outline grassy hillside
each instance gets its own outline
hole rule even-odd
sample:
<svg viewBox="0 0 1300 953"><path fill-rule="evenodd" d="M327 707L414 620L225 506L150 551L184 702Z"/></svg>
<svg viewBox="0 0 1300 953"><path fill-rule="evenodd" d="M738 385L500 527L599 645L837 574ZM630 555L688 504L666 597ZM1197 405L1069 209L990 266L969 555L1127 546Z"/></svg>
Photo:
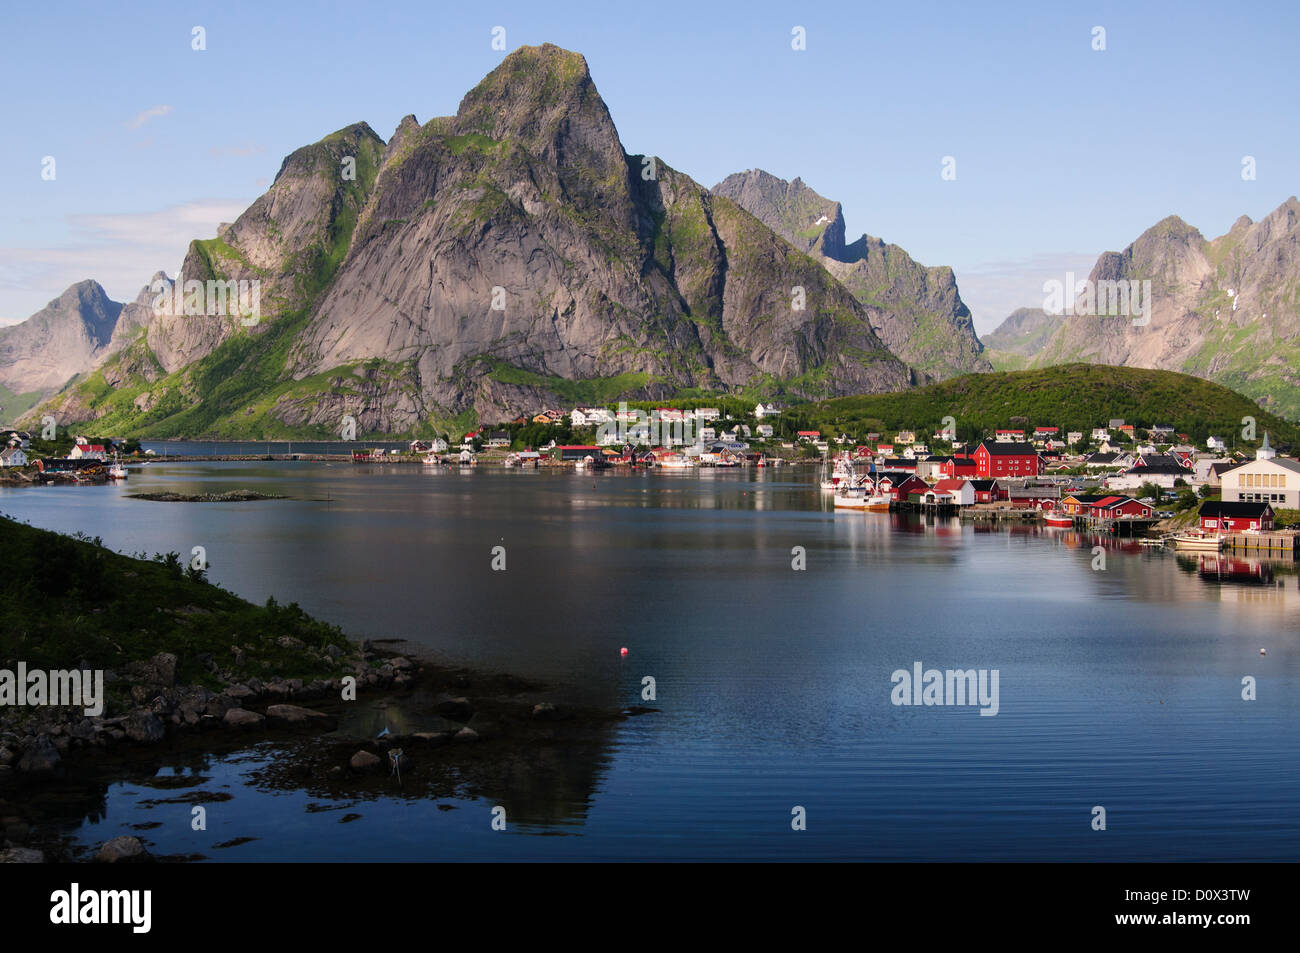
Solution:
<svg viewBox="0 0 1300 953"><path fill-rule="evenodd" d="M1266 412L1248 398L1216 383L1174 372L1087 364L1073 364L1033 370L969 375L909 391L888 394L840 398L794 408L784 416L798 429L893 431L905 427L929 434L939 430L946 415L955 418L959 434L966 439L1000 427L1058 426L1064 433L1074 429L1086 433L1116 417L1140 427L1165 423L1199 441L1211 434L1242 445L1242 417L1254 417L1259 439L1267 429L1275 445L1300 446L1300 427Z"/></svg>
<svg viewBox="0 0 1300 953"><path fill-rule="evenodd" d="M17 394L0 383L0 424L10 424L17 420L40 401L42 394L38 392L32 392L24 394Z"/></svg>
<svg viewBox="0 0 1300 953"><path fill-rule="evenodd" d="M319 652L331 646L351 650L339 629L308 617L296 604L256 606L209 582L174 553L147 559L123 556L104 548L98 539L74 538L25 525L0 516L0 533L6 542L0 549L0 663L20 659L33 668L64 668L85 663L88 667L115 670L165 651L178 655L178 679L184 683L209 683L206 656L228 669L235 647L241 648L247 673L261 677L329 677L331 669L294 646L303 644Z"/></svg>

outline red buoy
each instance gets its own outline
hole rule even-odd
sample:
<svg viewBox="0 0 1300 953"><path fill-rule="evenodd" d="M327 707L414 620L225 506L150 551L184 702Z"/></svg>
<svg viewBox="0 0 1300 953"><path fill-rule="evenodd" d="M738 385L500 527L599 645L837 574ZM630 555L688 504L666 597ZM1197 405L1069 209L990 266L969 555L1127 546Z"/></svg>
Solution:
<svg viewBox="0 0 1300 953"><path fill-rule="evenodd" d="M621 656L627 656L628 654L628 650L626 647L622 647L620 651Z"/></svg>

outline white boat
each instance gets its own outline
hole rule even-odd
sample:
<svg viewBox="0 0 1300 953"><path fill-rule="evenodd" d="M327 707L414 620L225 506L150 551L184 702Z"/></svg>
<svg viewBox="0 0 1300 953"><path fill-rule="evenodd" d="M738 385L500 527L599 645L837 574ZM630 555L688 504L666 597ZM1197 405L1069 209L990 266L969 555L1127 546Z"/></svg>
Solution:
<svg viewBox="0 0 1300 953"><path fill-rule="evenodd" d="M1217 552L1222 550L1226 542L1225 537L1216 535L1197 533L1176 534L1172 539L1175 549L1186 551L1212 551Z"/></svg>
<svg viewBox="0 0 1300 953"><path fill-rule="evenodd" d="M835 491L855 485L856 477L853 462L846 452L835 458L834 471L820 482L820 486L823 491Z"/></svg>
<svg viewBox="0 0 1300 953"><path fill-rule="evenodd" d="M127 470L118 460L115 452L113 464L108 469L107 474L109 479L118 480L123 480L127 479Z"/></svg>
<svg viewBox="0 0 1300 953"><path fill-rule="evenodd" d="M888 494L870 494L867 499L866 510L872 512L887 512L890 510L891 498Z"/></svg>
<svg viewBox="0 0 1300 953"><path fill-rule="evenodd" d="M835 491L833 499L835 508L862 511L866 511L869 497L865 488L850 487Z"/></svg>

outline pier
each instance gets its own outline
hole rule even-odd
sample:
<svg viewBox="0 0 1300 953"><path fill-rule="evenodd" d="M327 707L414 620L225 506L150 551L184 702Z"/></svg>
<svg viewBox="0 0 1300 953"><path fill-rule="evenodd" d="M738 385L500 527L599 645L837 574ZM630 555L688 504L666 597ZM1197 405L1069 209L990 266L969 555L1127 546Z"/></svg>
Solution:
<svg viewBox="0 0 1300 953"><path fill-rule="evenodd" d="M1281 531L1275 532L1247 533L1233 533L1227 535L1226 549L1264 555L1300 556L1300 533Z"/></svg>

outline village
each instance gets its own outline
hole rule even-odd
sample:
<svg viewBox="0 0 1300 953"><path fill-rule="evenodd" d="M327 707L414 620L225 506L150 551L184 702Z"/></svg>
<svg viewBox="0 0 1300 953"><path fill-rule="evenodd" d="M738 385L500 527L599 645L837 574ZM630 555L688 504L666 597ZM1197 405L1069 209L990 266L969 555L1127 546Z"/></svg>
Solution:
<svg viewBox="0 0 1300 953"><path fill-rule="evenodd" d="M1300 535L1300 461L1278 454L1266 432L1257 448L1229 449L1225 440L1212 434L1199 444L1165 423L1142 427L1114 418L1086 433L1051 426L1000 428L968 446L950 431L899 430L893 433L866 433L862 438L781 427L782 406L759 402L745 420L727 419L718 408L633 410L578 406L567 415L552 410L466 433L451 459L437 455L448 451L447 442L413 443L411 450L443 464L478 465L480 453L496 451L504 466L647 467L669 470L799 464L821 467L820 489L831 495L836 510L875 512L905 510L958 516L969 521L1034 521L1050 527L1080 527L1121 536L1146 536L1180 549L1217 551L1226 548L1296 555ZM592 443L545 441L516 450L519 435L566 424L565 433L596 431Z"/></svg>
<svg viewBox="0 0 1300 953"><path fill-rule="evenodd" d="M712 407L635 409L580 405L567 413L551 409L465 432L457 442L447 436L410 441L404 449L361 449L343 453L287 454L287 458L349 458L358 463L419 463L428 466L605 469L617 467L671 469L797 466L820 468L819 484L837 510L875 512L904 510L957 516L970 522L1033 521L1052 527L1083 527L1115 535L1150 537L1183 549L1218 551L1229 547L1295 555L1300 521L1300 461L1278 453L1266 432L1258 446L1230 450L1223 438L1212 435L1198 443L1166 424L1137 425L1114 418L1086 433L1051 426L996 428L979 440L959 441L952 430L900 429L891 433L835 434L797 428L780 405L760 402L743 412ZM73 436L65 453L37 455L32 433L0 427L0 473L26 471L25 482L96 482L127 477L119 458L153 457L136 442Z"/></svg>

